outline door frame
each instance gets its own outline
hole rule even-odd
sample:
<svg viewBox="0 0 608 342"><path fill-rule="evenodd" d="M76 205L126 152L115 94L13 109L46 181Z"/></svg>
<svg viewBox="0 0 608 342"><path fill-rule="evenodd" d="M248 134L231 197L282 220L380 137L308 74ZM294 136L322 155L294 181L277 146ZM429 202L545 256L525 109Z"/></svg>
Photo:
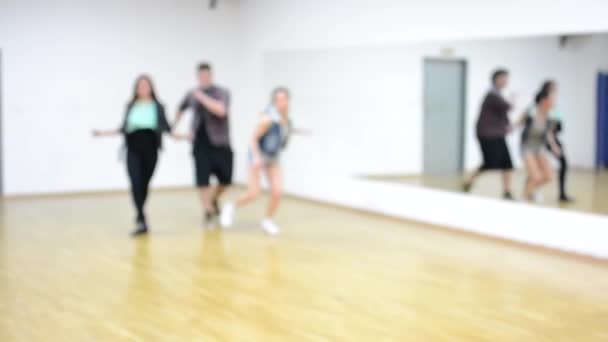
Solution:
<svg viewBox="0 0 608 342"><path fill-rule="evenodd" d="M605 157L607 151L605 150L607 145L605 134L605 130L608 130L608 115L604 112L608 110L607 106L608 104L608 100L606 104L602 92L608 92L608 71L598 70L596 78L596 120L595 163L595 167L596 171L603 169L608 167L608 162Z"/></svg>
<svg viewBox="0 0 608 342"><path fill-rule="evenodd" d="M2 126L3 120L3 105L4 107L3 98L3 80L4 76L3 71L3 60L2 49L0 49L0 197L4 197L4 176L3 169L4 171L3 154L3 124Z"/></svg>
<svg viewBox="0 0 608 342"><path fill-rule="evenodd" d="M422 99L423 109L422 132L425 133L425 125L426 109L424 104L426 75L425 74L425 67L427 62L453 62L460 63L463 67L463 72L461 92L462 101L461 116L462 120L459 129L460 134L459 139L459 147L460 145L458 160L459 173L463 173L465 170L465 157L467 129L467 115L468 103L467 99L468 89L468 60L463 57L423 57L422 62ZM424 160L425 156L424 145L424 139L422 148L423 148L422 154L423 160L422 170L424 174Z"/></svg>

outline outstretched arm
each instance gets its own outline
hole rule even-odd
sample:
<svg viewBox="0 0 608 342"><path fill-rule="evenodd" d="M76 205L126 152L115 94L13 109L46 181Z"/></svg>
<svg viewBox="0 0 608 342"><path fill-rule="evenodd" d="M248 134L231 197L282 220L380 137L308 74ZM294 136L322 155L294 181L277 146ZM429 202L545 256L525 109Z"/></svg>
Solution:
<svg viewBox="0 0 608 342"><path fill-rule="evenodd" d="M190 133L178 133L177 130L178 125L182 118L185 111L189 108L191 103L190 98L190 94L188 94L182 101L177 112L176 111L175 117L171 126L171 136L178 140L193 140L193 134L189 132Z"/></svg>
<svg viewBox="0 0 608 342"><path fill-rule="evenodd" d="M518 129L522 128L525 124L526 119L529 115L529 113L528 111L524 111L520 116L518 120L513 124L509 127L509 132L511 132L517 129Z"/></svg>
<svg viewBox="0 0 608 342"><path fill-rule="evenodd" d="M291 132L293 135L307 136L311 136L313 134L312 131L313 130L302 128L293 128L292 127Z"/></svg>
<svg viewBox="0 0 608 342"><path fill-rule="evenodd" d="M519 96L516 92L512 93L507 101L509 111L513 110L517 104Z"/></svg>
<svg viewBox="0 0 608 342"><path fill-rule="evenodd" d="M180 121L183 115L183 111L178 111L175 116L175 118L172 125L171 135L174 139L178 140L182 140L191 141L194 139L194 135L190 132L186 133L179 133L175 130Z"/></svg>
<svg viewBox="0 0 608 342"><path fill-rule="evenodd" d="M172 124L171 125L172 129L174 130L177 126L181 120L182 117L184 112L181 110L175 114L175 117Z"/></svg>
<svg viewBox="0 0 608 342"><path fill-rule="evenodd" d="M96 137L104 137L115 136L123 134L125 132L127 124L127 116L130 109L130 105L128 105L126 109L125 115L123 120L120 126L116 129L107 129L103 130L95 129L93 131L93 136Z"/></svg>
<svg viewBox="0 0 608 342"><path fill-rule="evenodd" d="M96 137L103 137L116 136L121 134L122 133L121 130L117 129L109 130L100 130L94 129L93 132L93 136Z"/></svg>

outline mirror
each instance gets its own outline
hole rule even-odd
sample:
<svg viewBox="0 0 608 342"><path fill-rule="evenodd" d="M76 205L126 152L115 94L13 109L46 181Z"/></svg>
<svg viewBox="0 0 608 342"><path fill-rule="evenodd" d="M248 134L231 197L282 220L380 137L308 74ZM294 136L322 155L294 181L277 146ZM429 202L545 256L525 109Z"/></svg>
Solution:
<svg viewBox="0 0 608 342"><path fill-rule="evenodd" d="M313 168L310 172L368 179L400 186L405 184L457 192L469 191L470 195L502 199L505 191L503 179L510 178L508 189L513 200L539 205L608 215L608 173L605 169L608 150L608 34L549 36L467 41L419 43L409 45L352 47L337 49L297 51L270 51L265 54L264 76L267 89L283 84L293 93L292 116L296 123L314 130L312 140L291 145L284 164L287 172ZM561 164L558 152L566 159L565 188L567 198L560 198L559 184ZM485 163L484 172L466 190L465 182ZM539 91L546 80L554 81L552 91ZM507 72L496 74L500 86L492 86L492 75L500 70Z"/></svg>

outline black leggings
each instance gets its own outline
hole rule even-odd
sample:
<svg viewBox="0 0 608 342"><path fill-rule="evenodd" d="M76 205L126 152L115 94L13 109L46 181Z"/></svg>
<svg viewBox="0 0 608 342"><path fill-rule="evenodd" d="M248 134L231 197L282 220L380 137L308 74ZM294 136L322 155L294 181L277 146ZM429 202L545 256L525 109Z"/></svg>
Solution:
<svg viewBox="0 0 608 342"><path fill-rule="evenodd" d="M559 194L560 198L564 198L567 196L566 193L565 186L566 180L566 176L568 169L568 165L563 148L561 143L558 139L554 139L556 140L556 144L560 147L561 151L562 152L560 156L558 156L554 154L555 157L559 159L560 164L559 173Z"/></svg>
<svg viewBox="0 0 608 342"><path fill-rule="evenodd" d="M127 169L131 185L131 193L137 212L137 222L145 222L145 218L144 207L148 193L148 188L156 166L158 157L158 150L156 144L152 143L142 143L127 147Z"/></svg>

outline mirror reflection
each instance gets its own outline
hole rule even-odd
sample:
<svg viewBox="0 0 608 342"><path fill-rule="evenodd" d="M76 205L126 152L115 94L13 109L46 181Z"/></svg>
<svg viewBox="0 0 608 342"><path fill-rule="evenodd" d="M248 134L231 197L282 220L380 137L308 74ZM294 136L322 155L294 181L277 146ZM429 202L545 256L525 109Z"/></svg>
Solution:
<svg viewBox="0 0 608 342"><path fill-rule="evenodd" d="M323 166L314 172L328 173L392 183L398 186L405 184L531 204L603 214L608 214L608 101L608 34L588 34L467 41L424 43L398 46L377 46L307 51L272 51L265 54L265 80L268 88L275 84L286 84L294 93L294 116L305 126L315 128L315 144L300 144L292 146L299 158L284 164L289 168L300 169L303 163Z"/></svg>

